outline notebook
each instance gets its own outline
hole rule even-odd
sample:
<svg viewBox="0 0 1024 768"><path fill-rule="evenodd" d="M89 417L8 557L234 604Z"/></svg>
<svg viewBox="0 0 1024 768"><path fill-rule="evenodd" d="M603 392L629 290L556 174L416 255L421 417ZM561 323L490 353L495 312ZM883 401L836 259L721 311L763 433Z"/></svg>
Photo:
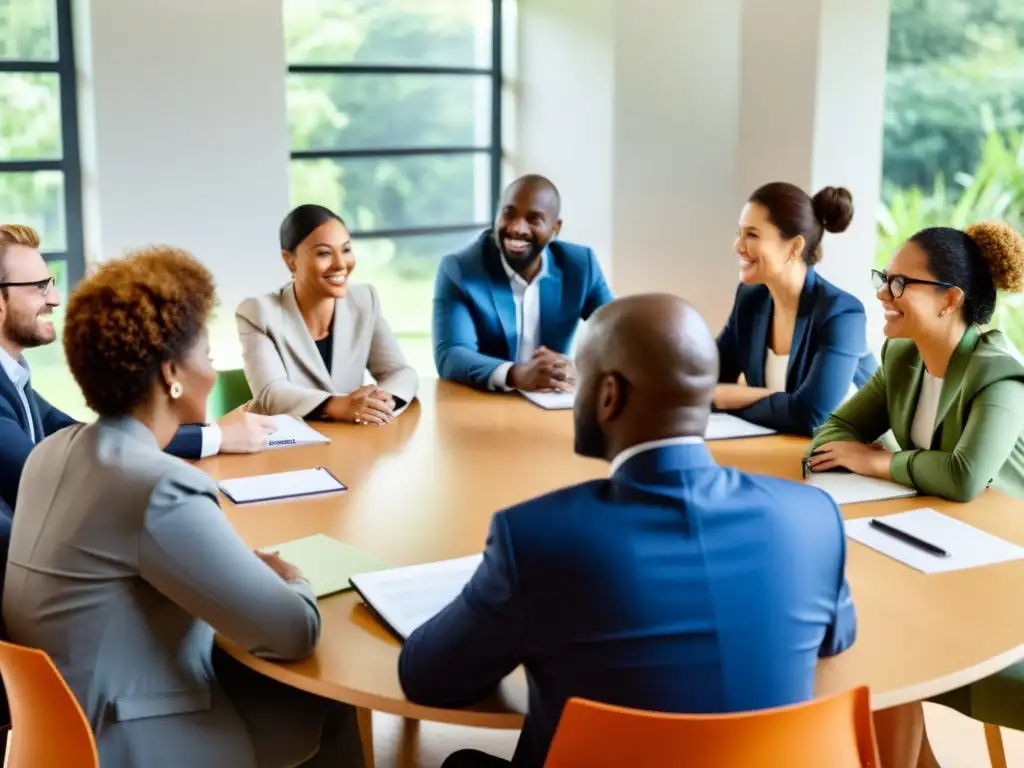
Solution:
<svg viewBox="0 0 1024 768"><path fill-rule="evenodd" d="M916 490L891 481L867 477L848 472L838 471L829 471L817 473L811 473L806 482L827 492L839 505L905 498L917 496Z"/></svg>
<svg viewBox="0 0 1024 768"><path fill-rule="evenodd" d="M347 490L346 486L338 480L324 467L245 477L220 481L218 487L234 504L241 504L322 494Z"/></svg>
<svg viewBox="0 0 1024 768"><path fill-rule="evenodd" d="M351 584L391 631L403 640L407 639L416 629L443 609L460 593L482 560L482 554L462 558L360 574L351 577Z"/></svg>
<svg viewBox="0 0 1024 768"><path fill-rule="evenodd" d="M377 558L349 545L323 534L316 534L311 536L268 547L261 548L263 552L277 552L282 559L298 567L310 582L318 598L352 588L349 579L355 574L384 569L388 566Z"/></svg>
<svg viewBox="0 0 1024 768"><path fill-rule="evenodd" d="M932 554L871 526L871 518L863 518L847 521L845 525L848 537L926 574L945 572L999 563L1024 558L1024 548L931 509L927 508L878 517L881 522L948 552L946 556Z"/></svg>
<svg viewBox="0 0 1024 768"><path fill-rule="evenodd" d="M712 413L708 425L705 435L705 440L710 440L744 438L774 435L775 431L749 422L727 413Z"/></svg>
<svg viewBox="0 0 1024 768"><path fill-rule="evenodd" d="M322 444L331 443L330 439L315 430L299 418L284 413L273 417L276 423L277 430L268 436L268 448L278 448Z"/></svg>
<svg viewBox="0 0 1024 768"><path fill-rule="evenodd" d="M546 410L561 410L572 409L574 404L575 393L571 392L526 392L520 390L520 394L534 404Z"/></svg>

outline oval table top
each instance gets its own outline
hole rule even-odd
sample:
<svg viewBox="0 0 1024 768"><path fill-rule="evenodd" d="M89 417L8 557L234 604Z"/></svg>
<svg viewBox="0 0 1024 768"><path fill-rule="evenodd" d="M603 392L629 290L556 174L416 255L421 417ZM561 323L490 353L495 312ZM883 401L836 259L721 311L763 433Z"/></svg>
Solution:
<svg viewBox="0 0 1024 768"><path fill-rule="evenodd" d="M221 497L228 519L251 547L264 547L318 533L330 535L399 566L469 555L482 551L491 516L496 510L560 487L607 475L608 464L573 455L571 411L544 411L515 394L483 394L451 383L423 380L418 399L394 423L381 427L321 423L314 426L332 439L331 444L287 449L249 456L218 456L198 463L217 480L324 465L349 487L347 493L236 507ZM863 684L870 685L874 710L923 699L985 677L1024 657L1024 613L1014 610L1024 581L1024 560L928 576L852 541L848 545L847 575L858 614L858 639L848 652L819 664L816 688L823 695ZM415 719L499 728L520 728L525 707L525 677L520 669L508 678L492 698L467 710L442 710L413 704L403 696L396 671L400 644L351 590L319 601L324 624L319 648L311 658L294 664L261 660L221 639L228 652L252 668L288 685L353 705ZM1024 546L1024 503L990 490L973 503L963 504L919 498L846 506L843 511L847 519L927 506ZM806 439L773 436L708 443L717 462L750 471L798 480Z"/></svg>

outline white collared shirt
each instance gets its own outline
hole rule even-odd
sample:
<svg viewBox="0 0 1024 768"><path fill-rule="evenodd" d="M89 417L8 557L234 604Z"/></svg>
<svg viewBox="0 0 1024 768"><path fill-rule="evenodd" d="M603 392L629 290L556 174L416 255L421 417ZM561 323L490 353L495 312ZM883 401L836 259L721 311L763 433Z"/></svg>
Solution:
<svg viewBox="0 0 1024 768"><path fill-rule="evenodd" d="M26 392L30 379L30 370L23 356L16 360L0 345L0 365L17 390L21 400L29 429L29 436L33 443L38 442L35 434L33 421Z"/></svg>
<svg viewBox="0 0 1024 768"><path fill-rule="evenodd" d="M681 436L640 443L623 450L612 460L610 468L610 475L614 475L623 464L640 453L665 447L679 445L698 445L704 443L704 438L697 436Z"/></svg>
<svg viewBox="0 0 1024 768"><path fill-rule="evenodd" d="M540 345L541 325L540 298L540 281L548 275L548 252L546 247L541 253L541 268L532 281L528 282L509 265L503 254L501 254L501 263L510 282L516 314L516 327L517 347L514 361L502 363L494 370L489 378L489 388L493 390L508 391L512 388L507 385L507 375L513 364L529 362Z"/></svg>

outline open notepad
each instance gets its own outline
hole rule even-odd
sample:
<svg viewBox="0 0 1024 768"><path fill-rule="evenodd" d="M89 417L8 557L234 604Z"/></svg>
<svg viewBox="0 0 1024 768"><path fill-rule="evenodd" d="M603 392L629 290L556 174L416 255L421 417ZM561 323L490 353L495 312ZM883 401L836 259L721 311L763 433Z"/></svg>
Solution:
<svg viewBox="0 0 1024 768"><path fill-rule="evenodd" d="M318 598L351 588L350 579L355 574L383 569L387 567L380 559L322 533L276 545L262 548L262 552L277 552L282 559L298 567L311 584Z"/></svg>
<svg viewBox="0 0 1024 768"><path fill-rule="evenodd" d="M282 414L273 417L276 423L277 430L268 437L268 448L279 448L331 443L330 439L320 433L298 418L287 414Z"/></svg>
<svg viewBox="0 0 1024 768"><path fill-rule="evenodd" d="M346 486L325 468L315 468L239 478L220 481L218 487L234 504L240 504L322 494L347 490Z"/></svg>
<svg viewBox="0 0 1024 768"><path fill-rule="evenodd" d="M572 409L574 404L575 393L571 392L527 392L520 390L520 393L529 401L538 406L547 410L563 410Z"/></svg>
<svg viewBox="0 0 1024 768"><path fill-rule="evenodd" d="M863 476L848 472L837 471L813 473L807 478L807 483L826 491L838 505L913 497L918 494L915 490L894 482Z"/></svg>
<svg viewBox="0 0 1024 768"><path fill-rule="evenodd" d="M705 434L705 440L712 440L757 437L775 434L775 431L749 422L727 413L712 413Z"/></svg>
<svg viewBox="0 0 1024 768"><path fill-rule="evenodd" d="M845 525L847 536L857 541L924 573L939 573L999 563L1024 558L1024 549L972 526L931 509L924 508L878 518L881 522L945 551L945 556L930 553L871 526L871 517L846 521Z"/></svg>
<svg viewBox="0 0 1024 768"><path fill-rule="evenodd" d="M420 626L446 607L462 590L482 560L482 554L462 558L360 574L351 577L351 583L365 601L394 633L404 641Z"/></svg>

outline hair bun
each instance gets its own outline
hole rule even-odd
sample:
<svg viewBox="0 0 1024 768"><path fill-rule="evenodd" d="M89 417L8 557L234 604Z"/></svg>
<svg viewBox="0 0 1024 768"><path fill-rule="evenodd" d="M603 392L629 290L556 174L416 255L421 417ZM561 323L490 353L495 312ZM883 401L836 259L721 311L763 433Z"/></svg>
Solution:
<svg viewBox="0 0 1024 768"><path fill-rule="evenodd" d="M987 264L996 288L1008 292L1020 292L1024 286L1024 237L1009 225L1004 222L994 221L986 221L969 226L964 231L978 246Z"/></svg>
<svg viewBox="0 0 1024 768"><path fill-rule="evenodd" d="M854 211L852 195L845 187L828 187L822 188L812 199L812 206L815 214L825 230L832 233L839 233L845 231L851 223Z"/></svg>

